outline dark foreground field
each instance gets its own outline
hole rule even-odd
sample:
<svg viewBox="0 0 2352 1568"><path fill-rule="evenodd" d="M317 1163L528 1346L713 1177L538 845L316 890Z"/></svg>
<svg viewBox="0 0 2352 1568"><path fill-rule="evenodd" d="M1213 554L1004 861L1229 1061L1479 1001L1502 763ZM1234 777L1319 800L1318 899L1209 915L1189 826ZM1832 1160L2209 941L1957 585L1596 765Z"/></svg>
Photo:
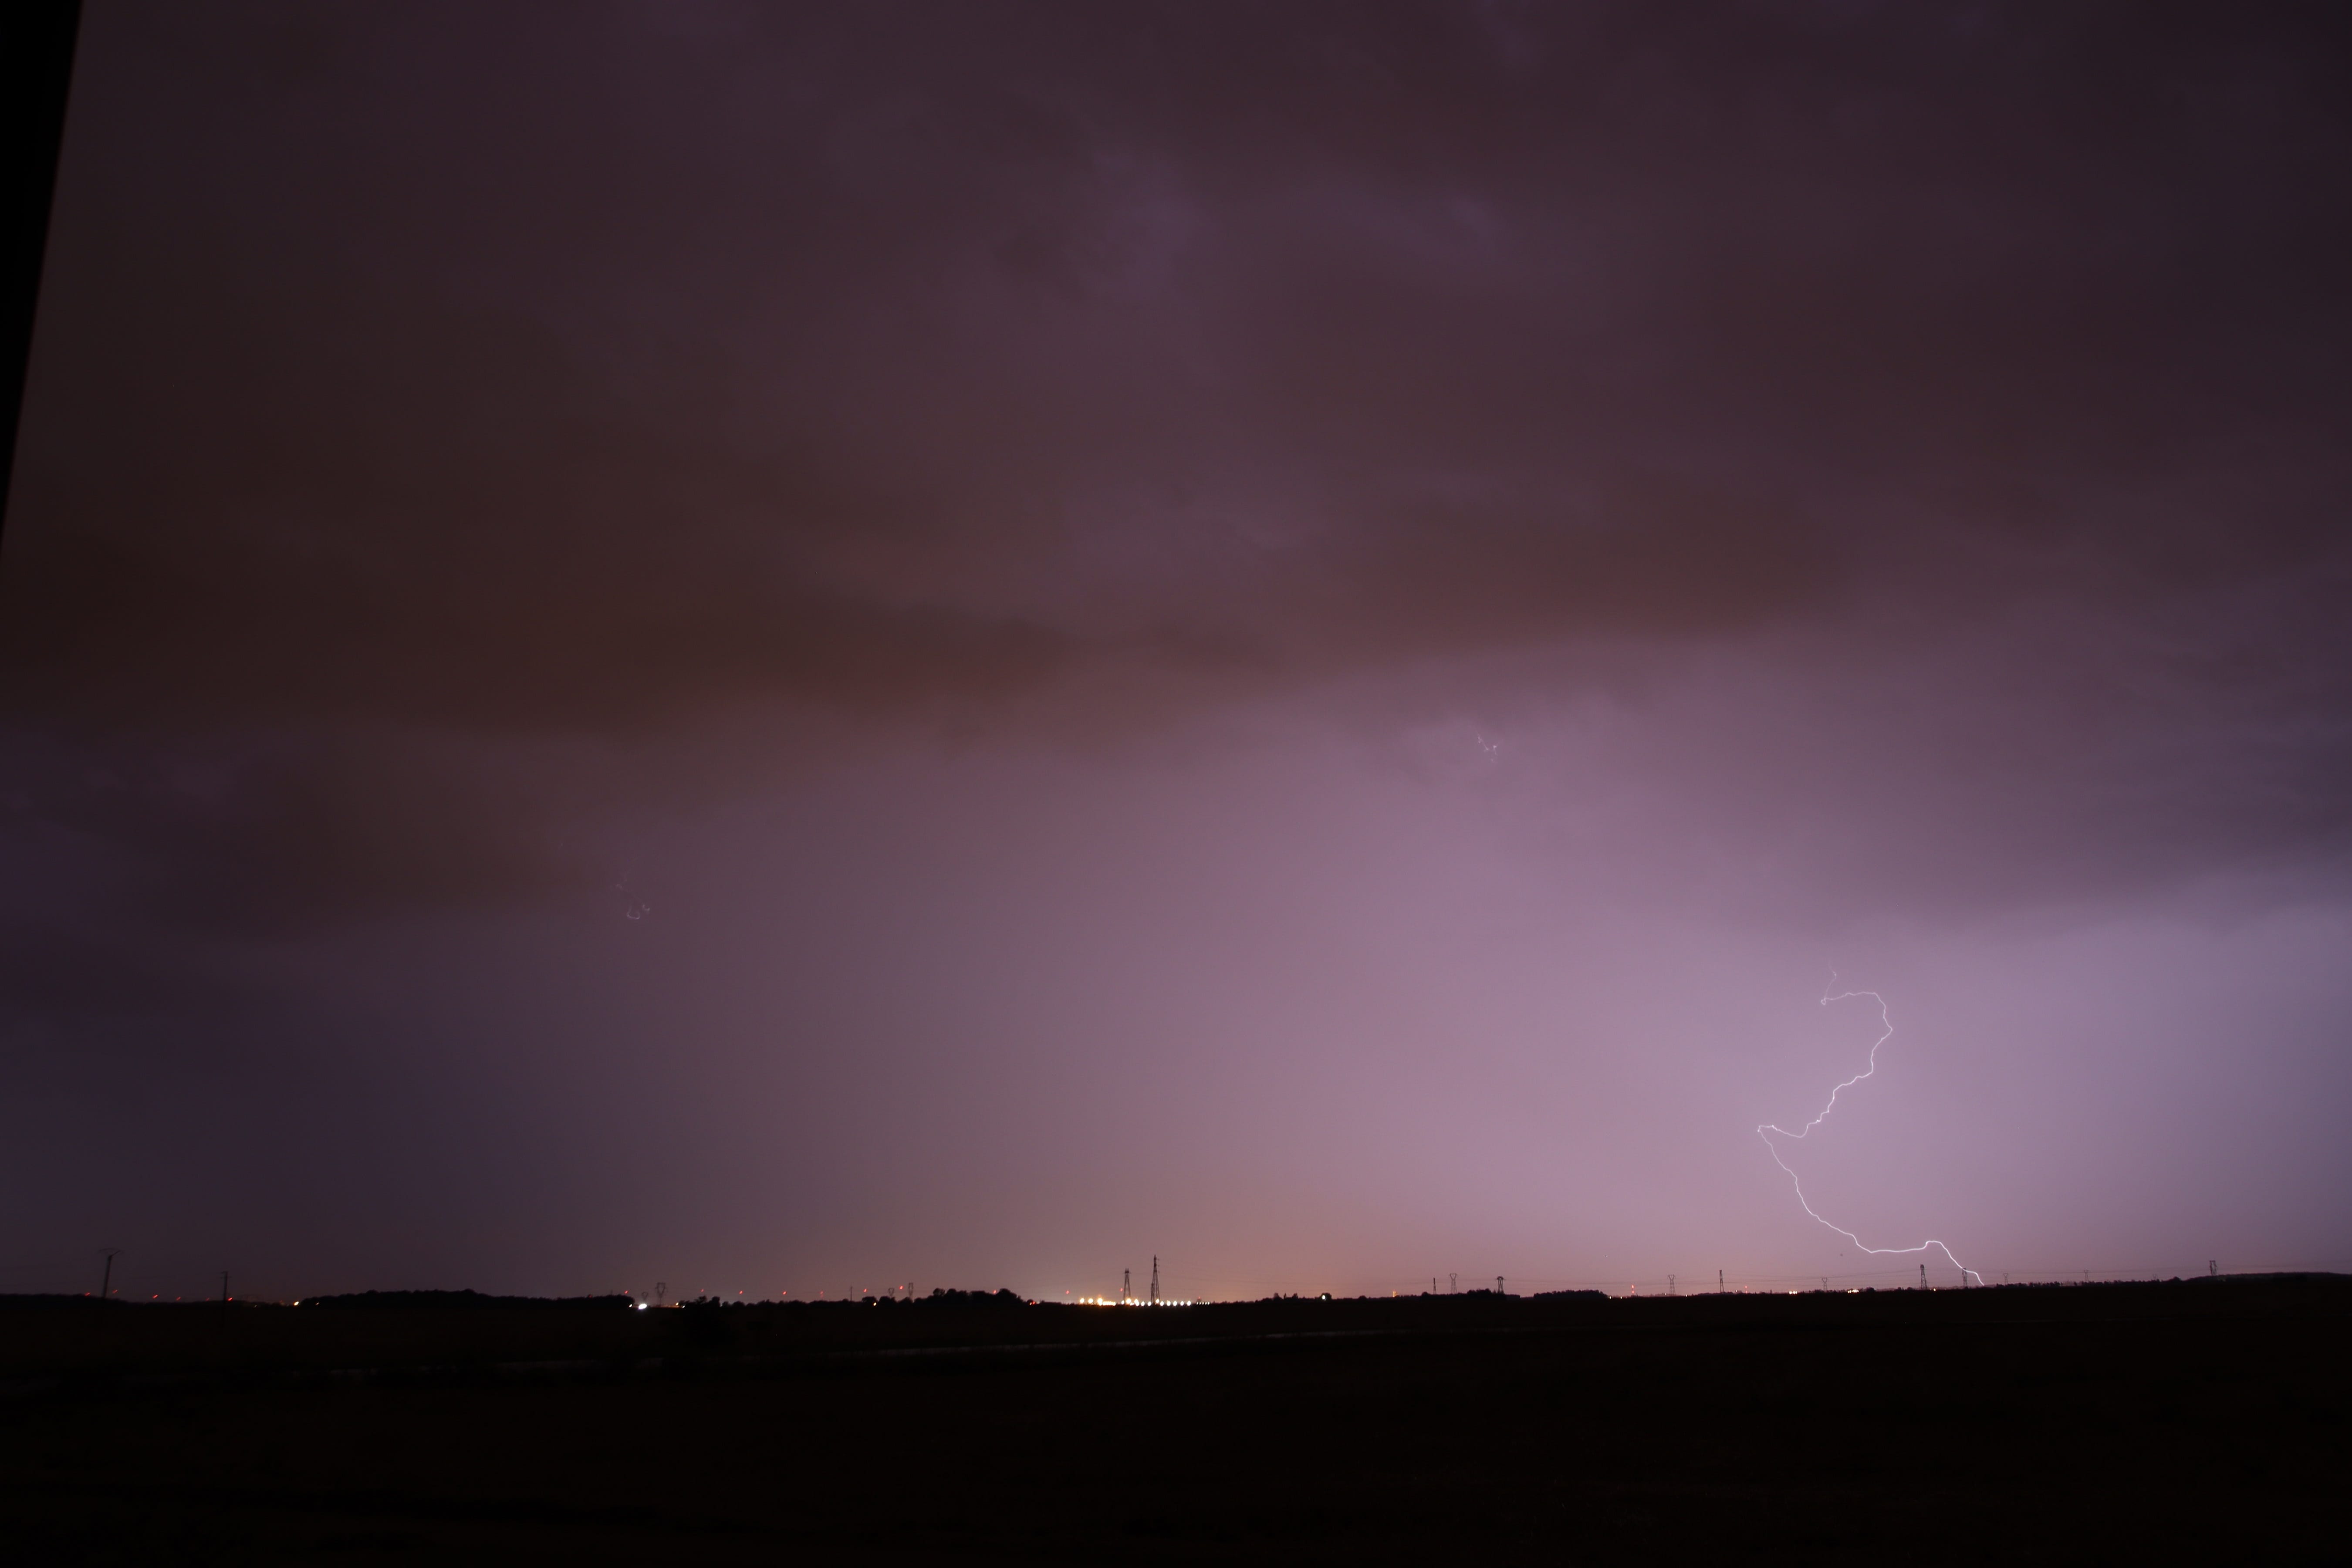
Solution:
<svg viewBox="0 0 2352 1568"><path fill-rule="evenodd" d="M2299 1279L1846 1297L1306 1301L1155 1311L1039 1307L492 1310L128 1307L0 1310L0 1497L11 1561L359 1561L458 1555L595 1561L1069 1559L1108 1552L1126 1562L1433 1560L1477 1550L1504 1561L2107 1559L2342 1560L2347 1550L2352 1280Z"/></svg>

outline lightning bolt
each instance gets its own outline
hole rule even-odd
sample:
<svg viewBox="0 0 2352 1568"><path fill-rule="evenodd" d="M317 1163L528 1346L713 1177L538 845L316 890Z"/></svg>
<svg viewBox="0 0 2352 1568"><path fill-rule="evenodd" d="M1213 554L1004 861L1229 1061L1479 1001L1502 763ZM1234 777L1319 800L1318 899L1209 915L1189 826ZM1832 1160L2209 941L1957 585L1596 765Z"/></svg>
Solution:
<svg viewBox="0 0 2352 1568"><path fill-rule="evenodd" d="M1772 1135L1801 1141L1830 1116L1842 1092L1874 1074L1876 1052L1895 1032L1884 997L1874 991L1850 991L1832 994L1826 991L1821 999L1822 1005L1865 996L1878 1005L1884 1031L1872 1045L1864 1071L1836 1085L1821 1112L1794 1133L1774 1124L1760 1124L1757 1131L1780 1168L1790 1176L1793 1190L1809 1216L1849 1240L1859 1251L1876 1256L1918 1254L1931 1249L1939 1250L1965 1275L1981 1286L1982 1277L1959 1261L1946 1243L1931 1238L1915 1247L1881 1248L1867 1246L1853 1233L1831 1222L1813 1209L1802 1192L1798 1174L1782 1161Z"/></svg>

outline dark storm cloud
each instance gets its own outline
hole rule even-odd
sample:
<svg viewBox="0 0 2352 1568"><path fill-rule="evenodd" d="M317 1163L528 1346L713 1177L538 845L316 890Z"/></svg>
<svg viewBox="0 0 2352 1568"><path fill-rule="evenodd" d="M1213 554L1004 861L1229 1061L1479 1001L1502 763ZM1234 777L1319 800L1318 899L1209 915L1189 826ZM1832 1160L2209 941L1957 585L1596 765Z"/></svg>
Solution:
<svg viewBox="0 0 2352 1568"><path fill-rule="evenodd" d="M342 731L250 742L233 749L171 750L118 742L103 751L69 744L15 748L13 810L47 841L37 853L53 862L79 862L79 885L116 883L117 915L251 933L286 931L323 902L357 913L385 914L496 899L512 891L545 891L572 880L544 819L548 792L519 784L494 761L405 735Z"/></svg>
<svg viewBox="0 0 2352 1568"><path fill-rule="evenodd" d="M641 739L765 703L981 729L1059 701L1066 724L1132 726L1212 702L1473 658L1505 695L1574 679L1556 658L1497 676L1495 658L1812 635L1844 660L2089 619L2147 653L2126 670L2071 645L2021 689L1946 688L1956 731L2000 736L1971 754L1984 820L2086 768L2093 799L2138 766L2167 768L2144 835L2236 854L2341 836L2347 214L2347 51L2327 14L2031 8L1187 7L864 8L842 16L702 9L99 11L78 90L6 574L6 689L19 724L89 746L261 747L221 801L92 828L179 865L170 900L237 875L268 883L238 906L370 910L550 886L527 826L546 801L409 763L400 735ZM1925 733L1910 755L1935 775L1948 742Z"/></svg>
<svg viewBox="0 0 2352 1568"><path fill-rule="evenodd" d="M182 1017L215 1011L234 1001L235 992L209 976L152 965L143 956L95 940L50 930L11 931L0 947L0 985L14 1014L41 1018L139 1020Z"/></svg>
<svg viewBox="0 0 2352 1568"><path fill-rule="evenodd" d="M1813 1005L1824 968L1887 994L1903 1031L1856 1116L1843 1214L2071 1266L2212 1256L2309 1267L2341 1243L2345 891L2352 887L2352 127L2337 9L2133 5L314 5L89 7L0 576L0 1161L16 1257L108 1244L179 1279L589 1291L659 1279L800 1291L919 1277L1099 1289L1129 1261L1292 1289L1415 1272L1832 1271L1751 1132L1851 1072L1866 1019Z"/></svg>
<svg viewBox="0 0 2352 1568"><path fill-rule="evenodd" d="M198 1074L260 1077L305 1054L289 1037L283 998L261 977L212 953L201 953L116 921L82 929L46 910L0 927L0 1059L17 1107L61 1095L110 1095L143 1100Z"/></svg>

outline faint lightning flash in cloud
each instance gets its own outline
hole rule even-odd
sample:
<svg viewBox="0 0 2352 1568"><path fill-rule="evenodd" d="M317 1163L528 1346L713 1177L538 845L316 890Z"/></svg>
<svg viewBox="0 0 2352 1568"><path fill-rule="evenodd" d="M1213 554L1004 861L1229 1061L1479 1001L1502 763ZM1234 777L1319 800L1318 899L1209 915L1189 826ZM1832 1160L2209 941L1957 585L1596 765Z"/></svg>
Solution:
<svg viewBox="0 0 2352 1568"><path fill-rule="evenodd" d="M631 873L625 873L613 887L613 890L621 897L625 917L631 921L640 921L653 912L653 906L636 896L628 887Z"/></svg>
<svg viewBox="0 0 2352 1568"><path fill-rule="evenodd" d="M1882 1256L1922 1253L1931 1249L1939 1250L1969 1278L1982 1285L1982 1277L1958 1261L1946 1244L1932 1238L1912 1247L1872 1247L1861 1242L1857 1235L1830 1221L1812 1209L1802 1192L1798 1174L1782 1161L1772 1135L1801 1141L1829 1116L1843 1090L1874 1074L1876 1051L1895 1033L1884 997L1874 991L1852 991L1832 994L1825 991L1820 1004L1824 1006L1851 998L1866 997L1878 1005L1884 1031L1872 1045L1864 1071L1836 1085L1822 1112L1793 1133L1774 1124L1759 1125L1758 1131L1779 1167L1790 1176L1801 1205L1811 1217L1844 1237L1864 1253Z"/></svg>

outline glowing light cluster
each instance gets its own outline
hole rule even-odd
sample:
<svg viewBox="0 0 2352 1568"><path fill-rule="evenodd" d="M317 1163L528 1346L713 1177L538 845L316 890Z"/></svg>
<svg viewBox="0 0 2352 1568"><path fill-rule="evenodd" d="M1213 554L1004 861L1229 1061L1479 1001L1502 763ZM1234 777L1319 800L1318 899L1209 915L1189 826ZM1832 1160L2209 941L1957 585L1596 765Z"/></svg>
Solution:
<svg viewBox="0 0 2352 1568"><path fill-rule="evenodd" d="M1830 1116L1843 1090L1874 1074L1876 1052L1895 1032L1885 999L1875 991L1850 991L1832 994L1826 992L1821 999L1821 1005L1864 996L1878 1004L1883 1028L1881 1035L1873 1042L1864 1071L1838 1084L1832 1091L1824 1110L1794 1133L1774 1124L1759 1125L1758 1131L1778 1166L1790 1178L1792 1187L1807 1215L1845 1238L1863 1252L1876 1256L1907 1255L1939 1249L1966 1278L1982 1285L1982 1277L1960 1262L1945 1243L1933 1237L1916 1246L1906 1247L1874 1247L1863 1243L1855 1234L1830 1221L1812 1208L1803 1193L1797 1174L1781 1158L1773 1136L1801 1141Z"/></svg>

